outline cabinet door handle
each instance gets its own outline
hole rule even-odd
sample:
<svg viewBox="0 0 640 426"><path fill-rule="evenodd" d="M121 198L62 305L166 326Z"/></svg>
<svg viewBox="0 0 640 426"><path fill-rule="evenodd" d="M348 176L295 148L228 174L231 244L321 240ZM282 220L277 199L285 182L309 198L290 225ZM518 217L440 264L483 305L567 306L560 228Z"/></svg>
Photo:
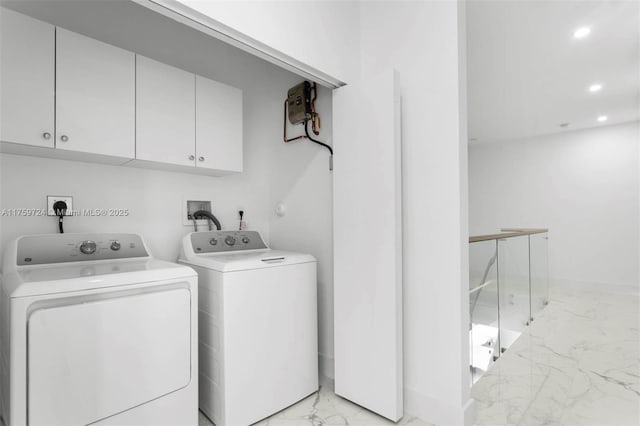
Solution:
<svg viewBox="0 0 640 426"><path fill-rule="evenodd" d="M206 159L202 156L200 156L199 159L200 162L202 162Z"/></svg>
<svg viewBox="0 0 640 426"><path fill-rule="evenodd" d="M63 142L67 142L69 139L67 135L62 135L60 138L61 141Z"/></svg>
<svg viewBox="0 0 640 426"><path fill-rule="evenodd" d="M49 140L51 138L51 134L47 132L45 132L46 133L43 133L42 137L44 138L42 139Z"/></svg>
<svg viewBox="0 0 640 426"><path fill-rule="evenodd" d="M189 155L188 159L192 161L196 158L195 157L194 155Z"/></svg>

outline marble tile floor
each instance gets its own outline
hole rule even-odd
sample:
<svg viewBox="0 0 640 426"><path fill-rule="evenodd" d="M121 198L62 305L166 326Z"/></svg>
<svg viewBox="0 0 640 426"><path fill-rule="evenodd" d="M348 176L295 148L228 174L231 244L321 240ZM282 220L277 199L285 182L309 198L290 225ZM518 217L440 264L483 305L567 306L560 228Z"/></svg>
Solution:
<svg viewBox="0 0 640 426"><path fill-rule="evenodd" d="M612 294L586 290L554 290L551 295L551 303L511 347L473 387L471 393L476 402L476 426L516 425L520 426L549 425L592 425L596 426L621 425L640 425L640 297L638 293ZM393 423L340 397L324 387L319 392L258 423L259 426L389 425ZM430 425L414 417L405 416L398 425ZM211 426L211 422L200 412L200 426Z"/></svg>
<svg viewBox="0 0 640 426"><path fill-rule="evenodd" d="M542 313L512 346L472 388L472 396L476 401L476 425L640 425L640 295L636 292L615 294L586 290L564 290L552 291L551 301Z"/></svg>
<svg viewBox="0 0 640 426"><path fill-rule="evenodd" d="M258 422L254 426L343 426L349 425L354 426L382 426L386 425L415 426L430 426L430 424L411 416L406 416L397 424L373 413L336 395L325 387L321 387L320 391L264 420ZM211 426L212 422L200 411L199 426Z"/></svg>

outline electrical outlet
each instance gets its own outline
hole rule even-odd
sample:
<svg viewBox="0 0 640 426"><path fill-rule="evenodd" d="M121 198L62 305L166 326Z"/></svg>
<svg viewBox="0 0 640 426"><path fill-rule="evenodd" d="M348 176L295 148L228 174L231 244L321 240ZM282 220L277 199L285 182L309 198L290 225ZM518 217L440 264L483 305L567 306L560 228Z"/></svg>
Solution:
<svg viewBox="0 0 640 426"><path fill-rule="evenodd" d="M67 215L72 215L73 205L73 196L47 196L47 216L56 216L53 206L58 201L64 201L67 206Z"/></svg>

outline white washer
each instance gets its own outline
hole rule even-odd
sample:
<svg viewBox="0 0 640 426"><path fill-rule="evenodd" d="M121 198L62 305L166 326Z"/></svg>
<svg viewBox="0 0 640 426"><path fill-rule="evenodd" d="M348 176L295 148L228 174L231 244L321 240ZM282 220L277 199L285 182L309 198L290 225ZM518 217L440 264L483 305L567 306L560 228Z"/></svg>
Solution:
<svg viewBox="0 0 640 426"><path fill-rule="evenodd" d="M199 303L200 409L218 426L235 425L249 425L285 408L318 390L316 261L312 255L272 250L268 248L256 231L211 231L191 233L185 237L179 262L193 267L199 275Z"/></svg>
<svg viewBox="0 0 640 426"><path fill-rule="evenodd" d="M150 255L141 237L134 234L51 234L20 237L9 244L4 255L1 301L0 366L1 413L6 425L197 425L197 276L191 268L154 259Z"/></svg>

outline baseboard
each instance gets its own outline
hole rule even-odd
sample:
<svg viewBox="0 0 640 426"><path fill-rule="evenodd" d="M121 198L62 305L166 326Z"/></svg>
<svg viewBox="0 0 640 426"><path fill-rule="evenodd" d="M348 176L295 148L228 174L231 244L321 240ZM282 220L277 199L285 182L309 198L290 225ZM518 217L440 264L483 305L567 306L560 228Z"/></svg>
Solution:
<svg viewBox="0 0 640 426"><path fill-rule="evenodd" d="M462 406L457 407L448 405L442 401L431 398L411 388L404 387L404 417L417 417L423 420L438 426L453 426L472 425L475 419L475 400L470 399ZM334 358L323 354L319 354L319 381L321 386L332 391L335 389L334 362Z"/></svg>
<svg viewBox="0 0 640 426"><path fill-rule="evenodd" d="M476 417L476 403L475 399L471 398L470 398L464 406L464 424L465 426L472 425L474 424Z"/></svg>
<svg viewBox="0 0 640 426"><path fill-rule="evenodd" d="M427 396L411 388L405 387L404 391L405 395L405 416L410 413L427 422L432 423L437 426L455 426L472 425L475 419L475 401L470 399L462 406L453 406Z"/></svg>
<svg viewBox="0 0 640 426"><path fill-rule="evenodd" d="M321 374L319 376L319 385L323 388L332 392L335 392L335 380L332 378L330 378Z"/></svg>
<svg viewBox="0 0 640 426"><path fill-rule="evenodd" d="M322 354L318 354L319 372L319 381L320 385L332 391L335 389L334 368L334 358L330 356Z"/></svg>
<svg viewBox="0 0 640 426"><path fill-rule="evenodd" d="M580 291L578 290L598 291L617 294L638 294L640 287L636 285L624 285L599 282L590 282L562 279L550 278L550 287L551 293L554 289Z"/></svg>

